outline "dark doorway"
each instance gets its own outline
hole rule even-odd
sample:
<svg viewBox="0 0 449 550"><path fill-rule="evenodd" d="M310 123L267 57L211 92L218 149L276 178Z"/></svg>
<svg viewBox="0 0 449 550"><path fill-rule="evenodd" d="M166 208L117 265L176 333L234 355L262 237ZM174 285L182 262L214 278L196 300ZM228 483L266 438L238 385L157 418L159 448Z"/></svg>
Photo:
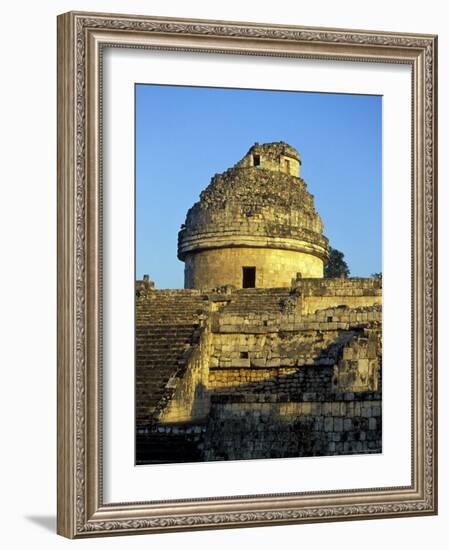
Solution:
<svg viewBox="0 0 449 550"><path fill-rule="evenodd" d="M256 268L254 267L243 267L243 285L242 283L243 288L255 288L256 284Z"/></svg>

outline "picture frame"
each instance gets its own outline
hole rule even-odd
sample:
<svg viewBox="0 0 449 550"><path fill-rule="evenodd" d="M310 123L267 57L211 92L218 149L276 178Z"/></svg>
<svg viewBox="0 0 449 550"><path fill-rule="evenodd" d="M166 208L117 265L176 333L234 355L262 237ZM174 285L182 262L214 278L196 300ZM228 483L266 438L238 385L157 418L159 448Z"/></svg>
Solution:
<svg viewBox="0 0 449 550"><path fill-rule="evenodd" d="M430 35L276 25L78 12L69 12L58 17L58 470L58 533L68 538L330 521L428 515L437 514L437 234L436 230L437 138L437 36ZM102 132L103 54L106 48L182 52L258 57L321 60L332 62L401 64L411 68L411 226L408 231L411 239L411 350L404 350L405 362L410 354L411 445L410 454L411 484L396 486L274 493L269 492L247 495L219 495L202 498L154 499L150 490L146 501L105 502L103 426L107 412L103 407L104 386L103 323L104 319L103 270L103 167Z"/></svg>

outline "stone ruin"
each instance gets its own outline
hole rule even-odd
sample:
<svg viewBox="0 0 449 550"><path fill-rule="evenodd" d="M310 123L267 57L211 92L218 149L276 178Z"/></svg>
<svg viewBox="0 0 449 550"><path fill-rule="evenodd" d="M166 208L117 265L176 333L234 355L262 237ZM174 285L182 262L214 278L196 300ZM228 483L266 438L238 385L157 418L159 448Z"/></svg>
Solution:
<svg viewBox="0 0 449 550"><path fill-rule="evenodd" d="M208 187L200 194L200 199L187 213L186 220L179 233L178 244L178 258L185 262L185 288L213 288L225 285L264 288L288 287L299 271L304 277L323 278L324 263L328 260L328 239L322 234L323 223L314 206L313 196L309 192L305 181L299 177L300 156L291 146L281 143L254 145L240 162L222 174L215 175Z"/></svg>
<svg viewBox="0 0 449 550"><path fill-rule="evenodd" d="M323 279L322 268L327 259L328 241L322 234L322 225L304 181L299 178L300 157L293 148L283 142L253 146L245 157L226 173L214 177L188 215L179 235L178 256L186 262L185 290L157 290L148 276L136 283L136 463L140 464L379 453L382 449L382 280L378 278ZM249 266L256 272L250 281L245 270Z"/></svg>

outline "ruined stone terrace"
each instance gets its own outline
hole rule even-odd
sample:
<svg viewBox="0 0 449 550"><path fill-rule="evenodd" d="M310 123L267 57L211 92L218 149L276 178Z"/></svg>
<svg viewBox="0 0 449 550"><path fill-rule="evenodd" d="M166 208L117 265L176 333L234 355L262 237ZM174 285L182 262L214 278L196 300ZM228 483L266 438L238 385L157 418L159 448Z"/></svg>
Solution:
<svg viewBox="0 0 449 550"><path fill-rule="evenodd" d="M309 280L296 280L292 288L234 290L226 287L205 292L193 290L157 290L138 283L136 340L137 408L137 423L140 454L138 463L173 461L216 460L224 458L252 458L266 456L304 456L312 454L338 454L354 452L379 452L381 432L381 281L374 279L349 279ZM311 310L317 299L330 304L334 306ZM256 442L244 435L247 428L257 432ZM298 443L285 444L289 436ZM300 444L299 433L303 433L304 446ZM311 442L304 444L306 431Z"/></svg>

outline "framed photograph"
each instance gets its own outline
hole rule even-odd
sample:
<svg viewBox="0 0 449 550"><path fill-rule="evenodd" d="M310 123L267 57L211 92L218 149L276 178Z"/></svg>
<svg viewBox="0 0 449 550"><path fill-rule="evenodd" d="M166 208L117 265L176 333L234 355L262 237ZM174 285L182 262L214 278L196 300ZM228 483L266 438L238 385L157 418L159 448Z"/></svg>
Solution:
<svg viewBox="0 0 449 550"><path fill-rule="evenodd" d="M58 17L58 533L69 538L153 532L437 514L436 363L436 36L229 22L70 12Z"/></svg>

